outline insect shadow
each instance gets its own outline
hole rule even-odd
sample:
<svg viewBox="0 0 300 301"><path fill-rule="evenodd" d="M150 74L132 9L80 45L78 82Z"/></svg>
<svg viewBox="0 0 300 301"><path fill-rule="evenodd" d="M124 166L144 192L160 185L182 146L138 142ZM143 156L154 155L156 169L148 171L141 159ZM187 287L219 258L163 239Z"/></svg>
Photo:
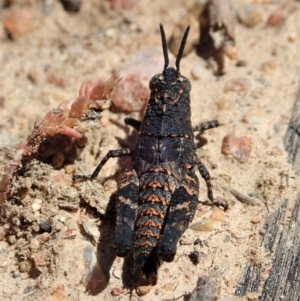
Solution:
<svg viewBox="0 0 300 301"><path fill-rule="evenodd" d="M126 148L127 147L133 150L136 145L139 135L137 131L132 129L132 127L128 126L125 122L126 117L122 122L116 120L110 119L110 122L115 125L119 127L126 133L126 137L125 139L118 137L115 136L115 139L118 141L119 145ZM120 157L121 160L118 161L122 164L122 157ZM120 166L121 168L123 167L121 166Z"/></svg>
<svg viewBox="0 0 300 301"><path fill-rule="evenodd" d="M88 272L88 276L83 277L88 278L87 281L84 281L86 290L89 294L95 296L99 294L106 289L110 279L110 271L112 267L114 261L116 257L113 247L114 230L116 221L115 215L116 193L113 193L108 201L105 214L101 216L101 224L99 228L100 234L100 239L97 243L96 249L97 263L92 263L92 255L85 255L90 258L85 259L88 263L88 265L93 265L93 270ZM87 212L92 216L99 216L95 209L91 208L87 208ZM83 236L87 236L86 232L81 227L80 230Z"/></svg>
<svg viewBox="0 0 300 301"><path fill-rule="evenodd" d="M115 252L113 248L113 243L115 235L116 221L116 212L117 192L115 192L109 198L106 209L105 214L101 216L100 235L100 239L97 243L97 255L98 265L96 264L85 286L87 291L92 295L96 296L102 292L107 286L110 280L111 275L117 278L122 278L122 281L125 287L130 287L130 271L133 260L133 252L129 253L124 260L121 276L113 271L111 272L113 264L116 258ZM112 119L111 122L118 126L126 132L126 138L115 137L121 147L132 147L136 142L138 135L135 131L130 131L126 125ZM106 181L109 179L114 179L118 181L119 176L121 171L127 167L130 159L126 157L121 157L117 160L115 159L117 170L113 176L101 180ZM99 213L91 212L91 215L99 215ZM102 277L102 281L98 279ZM100 266L100 272L98 271Z"/></svg>

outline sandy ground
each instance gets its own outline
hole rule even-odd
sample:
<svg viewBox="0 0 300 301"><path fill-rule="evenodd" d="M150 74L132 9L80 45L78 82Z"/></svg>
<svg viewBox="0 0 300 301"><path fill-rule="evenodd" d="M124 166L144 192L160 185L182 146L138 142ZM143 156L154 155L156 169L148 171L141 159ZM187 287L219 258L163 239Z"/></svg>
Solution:
<svg viewBox="0 0 300 301"><path fill-rule="evenodd" d="M122 122L126 114L105 110L100 119L90 124L92 130L86 134L88 141L79 158L55 170L51 165L36 160L30 161L14 181L15 193L7 200L21 212L9 218L2 216L0 220L1 233L0 248L0 300L136 300L187 300L199 277L207 277L216 283L219 300L247 300L246 297L233 297L235 289L247 260L251 260L262 267L264 279L268 276L272 254L267 254L260 244L264 218L275 210L283 199L296 194L296 180L286 158L283 141L298 86L299 72L299 2L293 1L294 9L288 11L285 21L278 27L265 26L268 16L284 2L278 1L247 1L261 12L261 20L255 27L247 27L237 21L235 29L237 59L226 59L226 74L220 77L215 76L210 64L193 51L181 60L181 73L191 79L192 86L191 99L193 125L216 118L222 123L220 127L206 132L203 136L207 142L197 152L213 176L214 194L228 203L230 209L225 212L202 203L206 200L206 187L202 178L199 205L193 223L198 231L188 229L181 239L174 262L163 264L159 271L157 284L144 296L138 296L136 291L122 290L126 279L126 266L121 258L115 258L111 246L114 216L106 206L116 189L119 173L128 161L112 159L106 164L97 180L91 183L73 184L70 177L76 172L89 174L107 151L126 146L133 147L137 135ZM74 99L82 82L88 78L107 79L113 70L117 71L140 50L155 47L159 50L161 46L158 24L163 22L167 36L171 35L175 25L191 5L192 1L162 1L156 4L148 0L141 0L130 10L120 11L110 8L109 2L83 1L79 14L65 12L58 2L19 1L10 8L2 8L0 13L3 18L12 10L22 7L33 11L33 28L13 40L7 39L4 27L0 29L0 167L2 171L16 145L24 141L31 132L35 120L55 108L64 100ZM249 160L244 163L221 153L222 140L228 134L251 139L252 147ZM246 78L247 86L245 90L224 92L224 87L231 79ZM244 205L230 193L230 187L258 202L255 206ZM194 266L188 255L194 251L199 251L200 263ZM52 227L52 232L40 233L41 220ZM158 67L148 72L154 74L163 67L161 54ZM196 65L201 74L196 79L191 74ZM236 66L237 60L245 60L245 66ZM138 119L140 114L134 111L129 115ZM97 266L96 253L99 261Z"/></svg>

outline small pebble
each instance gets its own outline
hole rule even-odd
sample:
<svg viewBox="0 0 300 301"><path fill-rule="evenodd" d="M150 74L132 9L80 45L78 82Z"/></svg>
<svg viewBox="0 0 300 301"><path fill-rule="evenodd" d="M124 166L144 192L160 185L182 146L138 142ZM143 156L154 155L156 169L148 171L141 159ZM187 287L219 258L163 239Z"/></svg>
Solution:
<svg viewBox="0 0 300 301"><path fill-rule="evenodd" d="M265 87L269 87L271 86L271 82L265 77L263 76L261 76L255 79ZM253 92L252 90L251 96L254 98L258 98L262 95L261 90L254 90Z"/></svg>
<svg viewBox="0 0 300 301"><path fill-rule="evenodd" d="M191 245L192 243L190 239L184 236L180 239L180 245Z"/></svg>
<svg viewBox="0 0 300 301"><path fill-rule="evenodd" d="M7 268L8 266L8 262L6 261L3 262L2 261L0 267L3 268Z"/></svg>
<svg viewBox="0 0 300 301"><path fill-rule="evenodd" d="M197 238L194 242L194 245L199 245L202 249L204 247L203 243L201 239Z"/></svg>
<svg viewBox="0 0 300 301"><path fill-rule="evenodd" d="M66 223L67 219L65 216L59 216L58 219L60 222L65 223Z"/></svg>
<svg viewBox="0 0 300 301"><path fill-rule="evenodd" d="M236 62L236 66L239 67L243 67L247 66L247 61L245 60L239 60Z"/></svg>
<svg viewBox="0 0 300 301"><path fill-rule="evenodd" d="M192 263L195 265L199 264L200 260L200 253L198 251L194 251L192 252L188 255Z"/></svg>
<svg viewBox="0 0 300 301"><path fill-rule="evenodd" d="M192 75L194 79L198 79L202 77L200 76L203 75L203 71L204 71L203 67L201 65L197 64L198 65L195 65L192 67L191 74Z"/></svg>
<svg viewBox="0 0 300 301"><path fill-rule="evenodd" d="M99 239L100 235L99 229L99 225L97 224L96 220L90 219L84 222L83 222L82 226L86 234L91 238L92 242L96 245Z"/></svg>
<svg viewBox="0 0 300 301"><path fill-rule="evenodd" d="M37 203L34 203L31 205L33 212L37 212L38 211L41 209L41 204Z"/></svg>
<svg viewBox="0 0 300 301"><path fill-rule="evenodd" d="M42 234L38 236L38 239L41 244L43 244L49 240L51 236L50 234L45 232L45 233Z"/></svg>
<svg viewBox="0 0 300 301"><path fill-rule="evenodd" d="M251 223L256 224L260 223L262 221L262 217L257 215L258 216L253 216L251 220Z"/></svg>
<svg viewBox="0 0 300 301"><path fill-rule="evenodd" d="M104 190L109 192L112 193L116 191L118 187L118 185L116 181L112 179L107 180L103 185L104 187Z"/></svg>
<svg viewBox="0 0 300 301"><path fill-rule="evenodd" d="M260 124L263 118L262 116L263 114L261 110L257 109L258 110L252 110L247 113L243 118L243 121L249 124Z"/></svg>
<svg viewBox="0 0 300 301"><path fill-rule="evenodd" d="M58 255L56 254L60 254L60 250L61 246L59 243L57 243L52 246L52 250L53 254Z"/></svg>
<svg viewBox="0 0 300 301"><path fill-rule="evenodd" d="M175 287L175 284L173 283L166 283L163 287L164 290L167 291L173 291Z"/></svg>
<svg viewBox="0 0 300 301"><path fill-rule="evenodd" d="M36 199L35 198L34 203L41 204L42 204L42 200L40 199Z"/></svg>
<svg viewBox="0 0 300 301"><path fill-rule="evenodd" d="M8 242L9 244L13 244L16 243L16 236L14 235L9 235L8 238Z"/></svg>
<svg viewBox="0 0 300 301"><path fill-rule="evenodd" d="M224 220L224 210L221 209L217 207L213 207L213 211L211 217L214 221L223 222ZM225 203L225 202L221 197L217 197L216 196L215 201L221 203Z"/></svg>
<svg viewBox="0 0 300 301"><path fill-rule="evenodd" d="M229 59L233 60L237 59L238 55L238 51L236 46L228 46L225 49L225 53L226 55Z"/></svg>
<svg viewBox="0 0 300 301"><path fill-rule="evenodd" d="M297 34L294 32L293 32L289 34L288 39L290 42L295 42L297 39Z"/></svg>
<svg viewBox="0 0 300 301"><path fill-rule="evenodd" d="M250 300L257 300L257 298L261 295L257 292L248 292L246 295L246 297Z"/></svg>
<svg viewBox="0 0 300 301"><path fill-rule="evenodd" d="M267 23L267 25L272 27L276 27L282 24L286 19L287 15L285 11L280 7L273 12L272 12L268 18Z"/></svg>
<svg viewBox="0 0 300 301"><path fill-rule="evenodd" d="M233 101L230 100L230 99L223 97L222 97L216 102L218 103L216 103L219 109L222 110L229 110L233 109L234 105Z"/></svg>
<svg viewBox="0 0 300 301"><path fill-rule="evenodd" d="M282 156L284 153L282 149L278 146L274 146L276 147L272 147L274 148L272 149L270 154L273 156L277 157L278 156Z"/></svg>
<svg viewBox="0 0 300 301"><path fill-rule="evenodd" d="M34 263L36 267L43 266L45 266L47 264L49 257L49 256L48 252L44 249L40 250L36 253L32 254L32 256Z"/></svg>
<svg viewBox="0 0 300 301"><path fill-rule="evenodd" d="M32 250L36 250L40 247L40 243L38 239L36 238L32 238L34 239L31 239L30 243L30 247Z"/></svg>
<svg viewBox="0 0 300 301"><path fill-rule="evenodd" d="M203 241L204 247L205 245L208 249L209 248L209 244L207 240L205 238Z"/></svg>
<svg viewBox="0 0 300 301"><path fill-rule="evenodd" d="M239 22L248 27L253 27L261 22L263 18L262 19L262 14L260 10L257 6L254 5L241 2L237 10L237 15Z"/></svg>
<svg viewBox="0 0 300 301"><path fill-rule="evenodd" d="M41 74L36 70L38 69L32 69L28 71L27 76L28 80L33 84L35 84L39 83L39 82L41 78Z"/></svg>
<svg viewBox="0 0 300 301"><path fill-rule="evenodd" d="M122 291L123 290L117 287L113 288L111 291L111 295L113 296L117 296L121 295Z"/></svg>
<svg viewBox="0 0 300 301"><path fill-rule="evenodd" d="M35 220L36 218L37 220L40 216L40 212L38 211L34 213Z"/></svg>
<svg viewBox="0 0 300 301"><path fill-rule="evenodd" d="M138 32L140 28L136 23L131 23L129 26L130 30L134 32Z"/></svg>
<svg viewBox="0 0 300 301"><path fill-rule="evenodd" d="M65 225L61 222L57 222L56 226L55 224L55 230L57 231L61 231L64 227L65 229Z"/></svg>
<svg viewBox="0 0 300 301"><path fill-rule="evenodd" d="M223 179L221 180L223 180L227 183L231 183L232 177L230 175L226 174L221 174L218 176L221 176L219 177Z"/></svg>
<svg viewBox="0 0 300 301"><path fill-rule="evenodd" d="M206 277L199 277L196 286L188 300L191 301L214 301L218 299L219 293L219 289L220 285L218 281L214 281L212 278Z"/></svg>
<svg viewBox="0 0 300 301"><path fill-rule="evenodd" d="M16 248L20 248L21 250L26 244L27 246L27 240L24 240L26 239L22 237L18 239L15 244Z"/></svg>
<svg viewBox="0 0 300 301"><path fill-rule="evenodd" d="M71 164L66 166L65 165L65 170L67 174L72 175L75 173L75 165Z"/></svg>
<svg viewBox="0 0 300 301"><path fill-rule="evenodd" d="M18 278L22 276L18 273L14 271L13 273L12 271L12 277L14 278Z"/></svg>
<svg viewBox="0 0 300 301"><path fill-rule="evenodd" d="M190 226L190 230L191 229L195 231L210 231L214 230L214 226L213 219L211 218L206 218L201 221L195 223Z"/></svg>
<svg viewBox="0 0 300 301"><path fill-rule="evenodd" d="M66 239L75 239L77 234L77 231L72 229L67 229L64 233L63 238Z"/></svg>
<svg viewBox="0 0 300 301"><path fill-rule="evenodd" d="M35 10L34 9L24 8L9 11L8 13L3 20L5 29L9 35L12 39L16 39L30 32L39 26L39 22L37 16L38 16Z"/></svg>
<svg viewBox="0 0 300 301"><path fill-rule="evenodd" d="M270 60L263 62L260 67L261 71L263 71L265 73L270 73L277 68L277 64L276 60Z"/></svg>
<svg viewBox="0 0 300 301"><path fill-rule="evenodd" d="M226 235L223 241L225 242L223 243L227 243L231 241L231 239L229 235Z"/></svg>
<svg viewBox="0 0 300 301"><path fill-rule="evenodd" d="M52 226L50 222L45 220L40 220L39 225L41 231L44 232L50 233L52 230Z"/></svg>
<svg viewBox="0 0 300 301"><path fill-rule="evenodd" d="M111 39L115 37L116 34L115 29L111 28L109 28L105 31L104 35L106 35L104 36Z"/></svg>
<svg viewBox="0 0 300 301"><path fill-rule="evenodd" d="M51 292L51 300L59 301L63 301L67 300L67 293L64 285L62 284L58 284Z"/></svg>
<svg viewBox="0 0 300 301"><path fill-rule="evenodd" d="M24 184L27 189L29 190L30 189L32 185L32 181L31 178L27 177L24 179Z"/></svg>
<svg viewBox="0 0 300 301"><path fill-rule="evenodd" d="M143 296L147 294L150 290L152 286L150 285L145 285L137 287L136 292L138 296Z"/></svg>
<svg viewBox="0 0 300 301"><path fill-rule="evenodd" d="M224 92L235 91L235 92L244 91L248 90L250 87L250 81L246 78L241 77L237 77L230 80L226 83L224 88Z"/></svg>
<svg viewBox="0 0 300 301"><path fill-rule="evenodd" d="M20 272L23 273L27 273L31 270L32 264L29 260L25 260L25 261L20 262L19 267Z"/></svg>
<svg viewBox="0 0 300 301"><path fill-rule="evenodd" d="M227 134L223 139L221 152L226 155L231 155L237 160L242 163L243 163L247 162L250 156L251 151L252 147L252 142L249 138L242 136L244 137L236 137L231 134Z"/></svg>

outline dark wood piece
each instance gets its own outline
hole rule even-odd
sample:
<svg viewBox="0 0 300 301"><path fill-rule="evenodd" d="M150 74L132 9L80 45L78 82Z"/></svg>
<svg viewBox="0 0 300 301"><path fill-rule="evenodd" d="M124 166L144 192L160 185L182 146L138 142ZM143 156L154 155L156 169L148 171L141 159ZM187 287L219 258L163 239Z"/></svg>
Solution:
<svg viewBox="0 0 300 301"><path fill-rule="evenodd" d="M235 294L239 296L244 296L248 292L258 291L262 285L262 291L259 300L264 300L268 301L279 300L300 301L300 189L296 199L284 199L277 210L271 214L267 216L264 226L265 232L260 241L263 248L273 257L273 261L269 276L263 284L262 281L260 268L249 262L244 270L236 290ZM284 138L285 147L288 154L288 160L291 163L296 174L300 174L300 88L294 106L293 112L288 129Z"/></svg>
<svg viewBox="0 0 300 301"><path fill-rule="evenodd" d="M264 300L268 301L275 300L283 300L296 301L300 300L300 237L299 233L300 227L300 195L298 197L292 213L287 208L291 207L293 202L285 199L277 210L266 218L264 227L266 231L261 240L261 245L271 256L274 254L273 264L267 279L263 284L262 292L259 300ZM253 292L258 291L261 284L261 273L260 268L248 262L236 290L235 294L239 296L244 296L248 292Z"/></svg>
<svg viewBox="0 0 300 301"><path fill-rule="evenodd" d="M291 119L289 125L288 129L284 138L284 142L286 150L288 153L288 158L289 162L293 165L293 168L296 173L296 174L300 174L300 88L299 88L297 96L295 102Z"/></svg>

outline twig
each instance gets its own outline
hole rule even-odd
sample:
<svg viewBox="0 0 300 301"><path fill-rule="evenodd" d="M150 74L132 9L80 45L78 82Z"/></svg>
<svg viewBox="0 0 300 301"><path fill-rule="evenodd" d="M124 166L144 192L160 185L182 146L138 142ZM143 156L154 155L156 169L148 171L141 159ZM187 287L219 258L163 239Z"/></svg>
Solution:
<svg viewBox="0 0 300 301"><path fill-rule="evenodd" d="M255 206L260 205L258 201L245 195L230 187L227 187L223 186L223 189L229 191L232 195L236 197L236 199L243 203L248 205Z"/></svg>

